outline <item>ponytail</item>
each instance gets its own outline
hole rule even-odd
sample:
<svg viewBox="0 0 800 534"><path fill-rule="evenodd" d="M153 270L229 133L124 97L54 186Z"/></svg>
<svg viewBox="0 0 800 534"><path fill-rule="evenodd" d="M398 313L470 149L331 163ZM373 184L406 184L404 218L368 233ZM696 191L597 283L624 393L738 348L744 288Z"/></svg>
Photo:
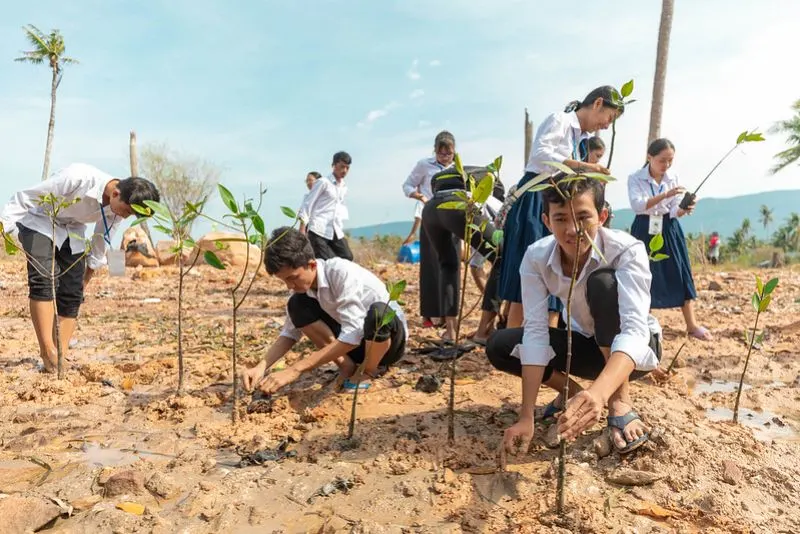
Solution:
<svg viewBox="0 0 800 534"><path fill-rule="evenodd" d="M577 100L572 100L574 101L569 102L565 108L564 111L565 113L569 113L577 111L581 106L581 101Z"/></svg>

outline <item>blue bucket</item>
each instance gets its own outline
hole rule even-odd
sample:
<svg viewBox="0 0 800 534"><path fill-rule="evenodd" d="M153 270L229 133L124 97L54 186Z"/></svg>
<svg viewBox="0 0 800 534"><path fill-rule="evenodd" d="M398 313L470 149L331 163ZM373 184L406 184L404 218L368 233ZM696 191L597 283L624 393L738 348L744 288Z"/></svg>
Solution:
<svg viewBox="0 0 800 534"><path fill-rule="evenodd" d="M415 264L419 262L420 258L420 244L418 240L410 244L402 245L398 254L397 259L398 263L408 263Z"/></svg>

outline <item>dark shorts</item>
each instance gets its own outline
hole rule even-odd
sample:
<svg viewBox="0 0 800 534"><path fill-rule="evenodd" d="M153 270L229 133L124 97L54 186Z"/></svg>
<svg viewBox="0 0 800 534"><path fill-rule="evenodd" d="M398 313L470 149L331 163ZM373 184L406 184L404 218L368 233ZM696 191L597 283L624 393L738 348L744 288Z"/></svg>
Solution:
<svg viewBox="0 0 800 534"><path fill-rule="evenodd" d="M353 255L346 238L344 237L339 238L327 239L309 230L307 236L317 259L329 259L337 257L353 261Z"/></svg>
<svg viewBox="0 0 800 534"><path fill-rule="evenodd" d="M355 363L359 364L364 361L365 356L366 342L374 340L379 342L391 340L390 347L380 362L380 366L388 367L401 359L405 350L405 328L403 322L396 315L389 324L379 327L386 304L378 302L371 305L364 322L364 336L360 344L347 354ZM296 328L302 328L315 322L321 320L328 326L334 335L338 337L341 331L341 325L321 308L319 301L304 294L297 293L293 295L288 302L287 307L290 318Z"/></svg>
<svg viewBox="0 0 800 534"><path fill-rule="evenodd" d="M28 256L27 263L29 294L29 299L36 301L53 301L53 295L50 270L54 268L56 294L55 298L59 317L76 318L83 298L83 279L85 268L85 258L84 253L72 254L69 239L65 240L61 247L56 249L54 259L53 250L53 241L48 237L18 223L20 244Z"/></svg>

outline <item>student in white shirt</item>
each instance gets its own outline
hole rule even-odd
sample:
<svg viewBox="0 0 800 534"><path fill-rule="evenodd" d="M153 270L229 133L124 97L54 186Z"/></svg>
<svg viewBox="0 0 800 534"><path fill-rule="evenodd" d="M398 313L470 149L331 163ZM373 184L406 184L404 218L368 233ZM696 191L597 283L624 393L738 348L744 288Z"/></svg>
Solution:
<svg viewBox="0 0 800 534"><path fill-rule="evenodd" d="M55 240L56 303L58 314L62 350L66 351L74 330L85 287L98 269L106 264L106 251L120 222L132 214L131 204L143 205L145 200L159 201L160 195L152 182L136 177L117 179L87 164L72 164L56 172L47 180L13 195L0 215L5 231L11 235L17 235L27 258L30 312L45 372L55 372L57 360L56 342L53 337L54 315L50 273L53 258L52 245ZM51 193L59 199L73 203L60 211L56 219L55 236L50 218L39 202L40 197ZM87 225L93 225L88 254L84 240L72 236L84 236Z"/></svg>
<svg viewBox="0 0 800 534"><path fill-rule="evenodd" d="M313 187L317 180L321 179L321 174L315 171L310 171L307 175L305 179L305 183L309 193L304 194L300 207L298 213L306 202L309 195Z"/></svg>
<svg viewBox="0 0 800 534"><path fill-rule="evenodd" d="M345 152L341 151L334 154L332 164L332 174L325 178L316 180L310 191L304 199L297 217L301 220L300 230L307 234L317 258L327 259L338 257L353 261L353 256L343 229L344 223L349 217L344 201L347 191L345 180L352 162L351 156Z"/></svg>
<svg viewBox="0 0 800 534"><path fill-rule="evenodd" d="M516 186L517 192L541 172L555 172L545 163L552 161L559 162L571 168L608 174L608 169L598 163L589 163L585 161L587 154L581 150L582 143L593 132L606 129L624 112L624 108L614 98L616 91L612 86L602 86L591 91L583 100L571 102L564 111L552 114L540 125L533 141L523 177ZM499 298L510 302L507 326L518 327L522 321L522 313L519 268L524 253L528 246L550 233L542 222L542 209L541 192L525 191L511 206L505 219L504 231L503 262L499 285ZM559 305L556 299L550 298L551 324L557 324Z"/></svg>
<svg viewBox="0 0 800 534"><path fill-rule="evenodd" d="M242 373L243 385L248 391L256 387L266 394L271 394L298 379L302 373L310 371L326 363L333 362L339 367L345 389L354 390L360 379L359 389L368 389L371 378L376 378L379 366L385 367L396 363L403 355L407 339L407 327L403 311L396 301L388 304L389 295L385 286L374 274L353 262L339 258L326 259L314 258L314 252L306 236L294 229L284 227L274 230L271 243L265 251L265 266L268 273L282 280L293 293L287 303L287 313L283 329L260 363ZM316 351L283 370L265 376L266 371L288 352L304 334L318 347ZM396 313L387 325L380 327L384 313L392 310ZM364 375L360 377L353 376L359 364L365 361Z"/></svg>
<svg viewBox="0 0 800 534"><path fill-rule="evenodd" d="M655 309L681 308L689 336L704 341L713 341L713 335L697 322L693 305L696 293L686 241L679 219L694 211L694 203L684 211L679 205L685 191L679 184L675 172L669 172L675 153L674 145L667 139L661 138L653 141L648 148L646 165L631 175L628 180L628 190L631 206L636 215L631 228L631 234L648 246L651 238L660 232L664 239L664 246L659 252L668 255L666 259L649 263L653 278L651 286L651 307Z"/></svg>
<svg viewBox="0 0 800 534"><path fill-rule="evenodd" d="M433 196L431 180L434 175L452 166L457 145L454 137L449 131L441 131L436 136L434 142L434 156L421 159L416 164L402 186L405 195L416 201L414 225L410 239L419 227L420 255L419 278L420 311L424 326L431 327L441 323L443 312L439 297L441 290L441 280L440 271L436 255L428 233L421 224L423 207ZM452 246L455 251L458 246L454 241Z"/></svg>
<svg viewBox="0 0 800 534"><path fill-rule="evenodd" d="M642 243L626 233L601 227L605 219L603 184L592 179L559 184L562 191L571 190L575 213L588 238L592 239L605 258L605 264L586 239L582 239L579 254L575 252L576 234L570 207L554 188L543 190L544 222L553 234L539 240L527 249L520 268L525 326L497 331L489 340L486 352L491 364L499 370L522 377L522 400L518 422L506 430L503 444L509 452L515 453L518 440L526 453L534 432L534 408L542 384L561 392L564 387L567 331L548 326L548 295L555 295L565 306L573 268L576 262L579 274L573 291L572 310L573 340L571 374L594 382L585 391L575 382L570 383L570 399L558 421L558 432L567 439L573 439L597 422L605 405L609 408L608 420L615 446L623 453L633 450L647 440L648 429L633 409L629 393L628 378L635 379L656 368L661 357L660 328L650 313L650 275L647 252ZM565 408L560 392L558 397L545 407L542 417L551 417Z"/></svg>

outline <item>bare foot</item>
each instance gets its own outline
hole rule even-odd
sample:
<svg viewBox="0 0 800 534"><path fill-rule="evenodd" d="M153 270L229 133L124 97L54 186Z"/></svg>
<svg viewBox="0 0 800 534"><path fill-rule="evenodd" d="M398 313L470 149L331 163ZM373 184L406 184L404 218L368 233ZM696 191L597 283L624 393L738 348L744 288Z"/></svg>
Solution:
<svg viewBox="0 0 800 534"><path fill-rule="evenodd" d="M641 419L637 418L627 423L622 429L609 425L611 432L612 442L617 449L624 449L642 437L651 430ZM609 404L609 416L615 416L620 417L625 416L634 410L632 406L624 402L618 400Z"/></svg>

